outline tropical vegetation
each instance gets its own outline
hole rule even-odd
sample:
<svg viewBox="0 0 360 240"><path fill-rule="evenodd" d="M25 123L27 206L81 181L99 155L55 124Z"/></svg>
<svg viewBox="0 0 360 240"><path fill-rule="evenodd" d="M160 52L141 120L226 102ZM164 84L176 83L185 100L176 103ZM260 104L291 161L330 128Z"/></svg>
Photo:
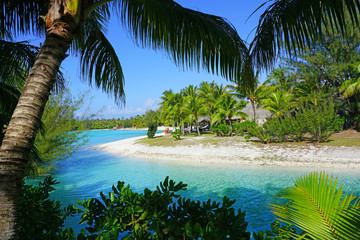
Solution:
<svg viewBox="0 0 360 240"><path fill-rule="evenodd" d="M351 47L353 43L346 45L348 39L355 39L359 23L358 13L360 8L359 2L354 0L308 1L290 0L277 0L270 3L261 16L255 33L255 37L248 48L239 37L232 25L222 18L183 8L172 0L162 1L131 1L125 0L107 1L71 0L40 1L32 2L22 0L2 1L0 11L0 30L1 44L9 49L16 44L12 40L12 35L37 33L45 35L45 41L36 53L38 57L18 68L9 68L11 62L6 60L10 55L3 50L0 61L8 73L18 77L24 82L26 76L26 86L21 89L14 87L14 81L2 83L2 101L10 100L10 104L2 104L1 134L2 140L0 151L0 196L7 196L0 201L0 238L16 239L17 219L17 200L29 157L34 150L34 144L46 103L56 81L61 63L69 51L80 56L82 77L108 93L112 93L119 104L124 100L123 73L118 57L105 35L105 25L111 15L116 15L131 33L140 45L165 50L175 63L191 68L203 67L210 72L219 74L236 82L251 66L268 70L273 67L278 56L285 49L289 56L290 64L300 75L287 83L282 77L278 82L283 86L263 100L261 105L272 112L274 117L280 119L304 107L294 103L297 99L304 98L311 103L314 109L318 107L319 96L334 96L334 115L328 118L333 119L335 115L345 116L345 126L353 126L359 122L359 97L357 93L357 82L349 79L358 79L358 73L352 74L350 70L343 68L340 64L345 56L345 64L353 64L358 52L358 45L346 52L336 47ZM200 103L206 92L200 93L195 88L185 90L173 101L180 103L161 110L172 112L159 117L167 121L176 122L182 126L195 124L197 133L200 134L199 117L209 115L212 123L219 122L226 123L232 129L232 116L240 113L233 98L225 96L216 105L223 110L211 113L215 105ZM310 58L301 60L302 53L306 56L319 56L334 62L325 61L327 68L313 68L308 66L320 66L321 61ZM24 56L29 55L23 44L18 44L15 49ZM250 82L254 83L254 78L243 78L241 84L245 86ZM325 69L333 69L341 74L330 72L318 73ZM336 59L329 49L346 55L337 54ZM22 65L23 58L18 58L16 66ZM10 80L5 75L0 78L2 82ZM199 229L199 233L204 229L194 225L192 229ZM343 91L346 101L340 98ZM324 49L331 53L324 55ZM9 112L13 116L9 122ZM340 85L346 88L339 91ZM297 63L292 60L301 59Z"/></svg>
<svg viewBox="0 0 360 240"><path fill-rule="evenodd" d="M49 194L57 183L53 178L49 177L37 186L23 186L19 204L20 213L19 234L23 239L32 239L36 238L49 239L192 239L250 239L250 234L247 230L248 224L245 220L245 213L232 207L235 201L224 197L222 202L208 201L202 202L180 197L179 191L185 191L187 185L181 182L176 183L167 177L155 190L144 189L143 193L134 192L125 182L118 182L108 194L100 193L100 198L94 198L79 200L77 205L68 206L63 211L58 201L49 200ZM360 206L359 197L343 191L343 185L337 186L337 180L323 173L314 172L294 180L295 186L281 190L277 196L289 200L285 205L270 205L278 220L271 224L269 230L254 232L252 237L257 240L282 239L290 240L295 239L359 239ZM73 228L63 228L64 220L77 212L82 216L79 224L86 225L76 236Z"/></svg>

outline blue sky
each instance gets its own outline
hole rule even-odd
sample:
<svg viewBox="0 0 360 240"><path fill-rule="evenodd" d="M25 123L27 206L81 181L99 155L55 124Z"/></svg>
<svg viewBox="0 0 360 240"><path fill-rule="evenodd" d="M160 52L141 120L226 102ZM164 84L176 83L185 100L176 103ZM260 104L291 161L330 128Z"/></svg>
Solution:
<svg viewBox="0 0 360 240"><path fill-rule="evenodd" d="M174 65L164 52L141 48L134 43L129 34L120 24L115 18L109 22L108 31L106 35L114 47L120 60L125 77L126 106L120 106L116 105L113 97L104 93L99 89L86 83L80 81L79 74L79 58L75 56L69 56L62 64L62 70L65 74L66 79L71 93L75 96L81 92L88 91L89 100L88 105L91 113L96 113L102 110L99 118L117 118L134 116L144 114L147 109L157 109L157 105L160 101L160 97L165 90L171 89L176 92L190 84L197 85L203 81L214 81L219 84L223 83L228 84L229 82L222 78L203 71L192 70L184 70ZM257 25L260 14L264 9L255 14L247 21L246 21L253 11L262 4L265 0L225 0L221 1L217 0L179 0L178 3L185 7L206 13L220 16L229 20L236 28L241 38L248 39L249 43L252 39L250 33ZM84 107L79 113L86 111Z"/></svg>

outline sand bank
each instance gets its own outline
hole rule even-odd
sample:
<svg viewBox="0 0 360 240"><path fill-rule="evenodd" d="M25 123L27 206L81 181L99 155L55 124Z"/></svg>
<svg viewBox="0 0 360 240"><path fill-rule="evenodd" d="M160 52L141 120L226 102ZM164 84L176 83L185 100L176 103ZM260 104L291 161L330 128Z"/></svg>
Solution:
<svg viewBox="0 0 360 240"><path fill-rule="evenodd" d="M202 137L195 137L191 138L192 143L185 146L150 146L136 142L140 139L145 137L137 137L104 144L93 147L93 149L102 150L111 153L129 157L136 158L160 161L176 161L209 164L214 163L229 164L258 165L302 167L341 168L360 168L360 147L340 147L318 146L309 145L305 147L288 147L269 145L256 146L251 143L227 140L223 140L215 144L201 144ZM174 141L170 137L168 141Z"/></svg>

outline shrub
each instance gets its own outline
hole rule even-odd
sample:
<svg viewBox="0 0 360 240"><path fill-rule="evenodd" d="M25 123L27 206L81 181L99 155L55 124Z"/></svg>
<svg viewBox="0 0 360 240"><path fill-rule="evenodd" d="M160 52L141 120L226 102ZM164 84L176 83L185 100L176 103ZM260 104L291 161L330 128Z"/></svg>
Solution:
<svg viewBox="0 0 360 240"><path fill-rule="evenodd" d="M52 186L59 183L51 177L46 177L43 182L40 182L37 187L23 184L21 194L19 198L18 205L19 216L18 221L18 229L19 239L55 239L74 239L74 232L72 228L63 229L64 223L66 217L75 213L74 209L69 206L63 210L61 208L60 202L58 201L49 200L49 193L56 189Z"/></svg>
<svg viewBox="0 0 360 240"><path fill-rule="evenodd" d="M181 130L180 129L176 129L175 131L171 133L172 137L176 140L180 140L181 134Z"/></svg>
<svg viewBox="0 0 360 240"><path fill-rule="evenodd" d="M126 234L122 239L237 239L250 239L250 233L246 231L247 225L244 218L246 214L238 209L237 213L231 206L236 202L224 196L222 203L218 202L213 202L209 200L205 202L194 201L180 197L176 192L186 190L186 185L181 182L177 184L173 181L166 177L165 181L153 191L146 189L140 194L132 191L129 186L122 182L118 182L117 187L113 186L112 191L107 195L100 193L101 199L93 198L79 202L80 206L77 210L82 214L80 223L88 223L87 233L83 229L79 235L80 239L118 239L121 233Z"/></svg>
<svg viewBox="0 0 360 240"><path fill-rule="evenodd" d="M334 105L332 101L327 102L329 103L323 102L317 106L311 105L304 105L301 109L300 115L306 123L308 132L313 136L313 140L322 142L328 140L329 137L334 133L338 126L337 115L336 117Z"/></svg>
<svg viewBox="0 0 360 240"><path fill-rule="evenodd" d="M255 126L249 128L249 134L256 137L263 143L268 143L270 140L270 136L265 130L263 127L256 124Z"/></svg>
<svg viewBox="0 0 360 240"><path fill-rule="evenodd" d="M148 129L147 134L148 138L152 138L154 137L157 130L157 122L152 122L152 123L148 125Z"/></svg>
<svg viewBox="0 0 360 240"><path fill-rule="evenodd" d="M241 135L245 135L243 134L248 132L250 127L252 127L256 125L254 121L251 121L247 120L242 122L241 122L237 124L233 125L233 130L235 135L239 134Z"/></svg>
<svg viewBox="0 0 360 240"><path fill-rule="evenodd" d="M220 124L218 125L213 125L211 126L211 130L213 130L213 132L217 134L217 136L223 137L224 136L229 136L229 133L230 129L228 125L226 124Z"/></svg>

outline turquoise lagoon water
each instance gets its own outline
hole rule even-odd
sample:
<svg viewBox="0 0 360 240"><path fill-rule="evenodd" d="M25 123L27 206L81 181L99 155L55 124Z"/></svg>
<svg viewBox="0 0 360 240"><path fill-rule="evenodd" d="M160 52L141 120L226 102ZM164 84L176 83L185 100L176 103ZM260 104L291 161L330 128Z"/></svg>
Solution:
<svg viewBox="0 0 360 240"><path fill-rule="evenodd" d="M99 197L100 190L106 193L111 191L111 186L120 181L124 181L129 184L133 190L140 192L145 188L153 189L167 176L176 181L182 181L188 185L188 190L184 192L183 196L198 200L206 200L210 198L220 202L224 195L236 200L234 207L246 212L246 219L249 223L248 230L252 232L260 230L269 229L269 224L275 219L269 208L270 203L281 204L283 200L272 197L282 189L293 185L292 180L315 170L324 171L339 178L345 189L360 194L360 172L353 170L320 169L273 167L259 166L253 167L248 166L209 164L211 165L157 162L138 159L130 159L109 154L101 151L89 149L89 147L99 144L137 136L147 135L145 131L90 131L88 144L76 152L68 159L57 164L57 168L52 171L51 175L60 182L51 197L61 201L64 206L77 203L77 199ZM67 225L79 229L76 225L80 218L76 217L67 221Z"/></svg>

